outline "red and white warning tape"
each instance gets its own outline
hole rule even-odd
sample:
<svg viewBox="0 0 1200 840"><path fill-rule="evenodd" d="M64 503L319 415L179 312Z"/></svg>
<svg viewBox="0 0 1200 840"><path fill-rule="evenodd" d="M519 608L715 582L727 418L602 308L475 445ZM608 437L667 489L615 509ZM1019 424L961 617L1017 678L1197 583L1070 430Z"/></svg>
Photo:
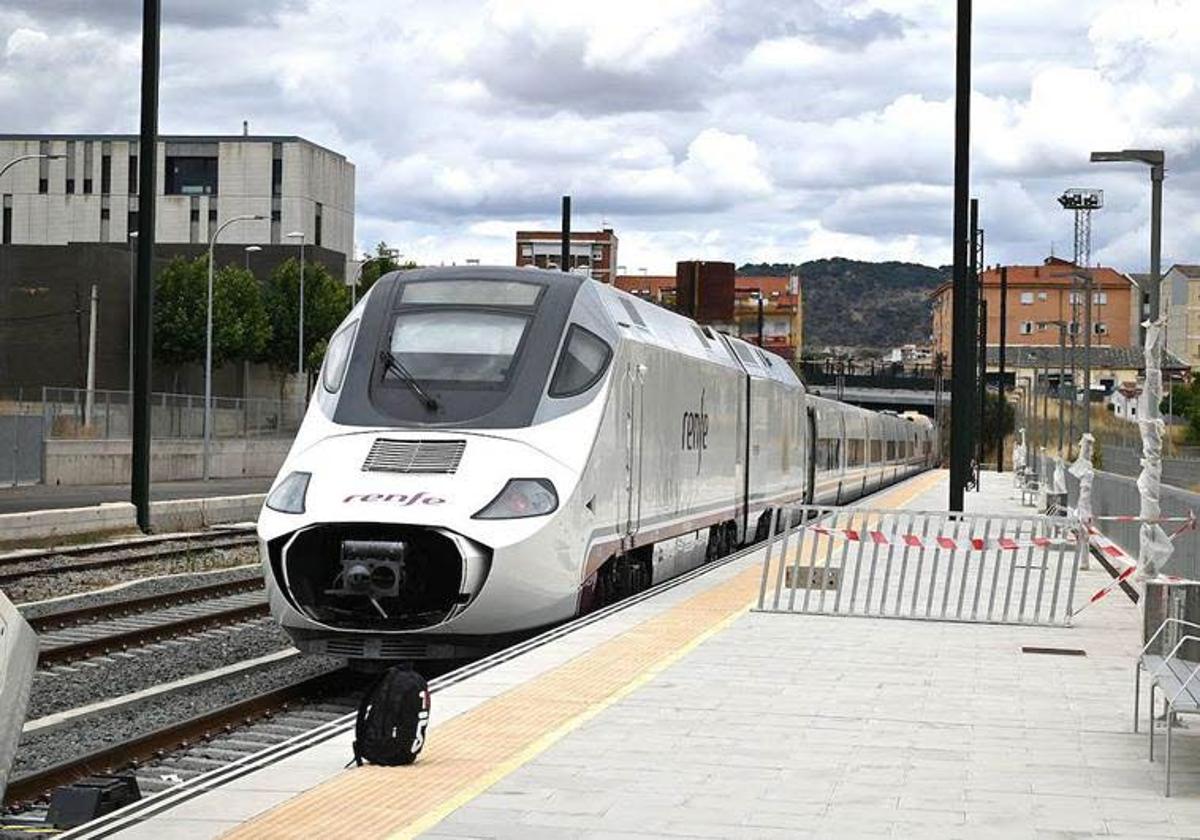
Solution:
<svg viewBox="0 0 1200 840"><path fill-rule="evenodd" d="M833 529L818 525L808 526L809 531L831 537L878 545L892 545L916 548L929 548L962 551L1018 550L1022 548L1044 548L1057 545L1069 545L1075 543L1072 539L1041 537L1036 536L1022 539L1007 538L954 537L939 535L919 535L908 533L899 534L867 529Z"/></svg>
<svg viewBox="0 0 1200 840"><path fill-rule="evenodd" d="M1186 523L1194 527L1196 522L1196 517L1194 511L1186 516L1160 517L1155 519L1144 519L1135 515L1118 515L1094 516L1093 521L1138 522L1143 522L1152 524L1171 523L1175 522Z"/></svg>

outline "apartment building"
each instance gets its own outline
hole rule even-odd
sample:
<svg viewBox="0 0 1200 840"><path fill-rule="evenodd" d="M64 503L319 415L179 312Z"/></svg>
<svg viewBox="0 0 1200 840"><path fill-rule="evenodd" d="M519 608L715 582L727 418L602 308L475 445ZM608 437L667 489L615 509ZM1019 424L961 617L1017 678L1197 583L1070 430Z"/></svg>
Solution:
<svg viewBox="0 0 1200 840"><path fill-rule="evenodd" d="M1161 304L1167 319L1165 346L1192 368L1200 368L1200 265L1176 264L1169 269L1163 277Z"/></svg>
<svg viewBox="0 0 1200 840"><path fill-rule="evenodd" d="M1006 342L1009 346L1058 347L1060 329L1065 330L1069 343L1071 334L1082 344L1086 301L1078 266L1067 260L1049 257L1041 265L1007 266ZM1136 345L1140 290L1130 276L1108 267L1090 268L1092 293L1091 329L1093 347L1125 347ZM947 281L932 292L933 306L932 341L934 354L940 353L952 365L953 286ZM983 295L987 302L987 342L989 346L999 344L1000 326L1001 268L992 266L981 273Z"/></svg>
<svg viewBox="0 0 1200 840"><path fill-rule="evenodd" d="M617 271L618 238L611 227L597 231L572 231L570 237L570 270L586 273L594 279L607 283L612 283ZM517 231L516 236L516 265L557 269L561 267L562 255L562 231Z"/></svg>

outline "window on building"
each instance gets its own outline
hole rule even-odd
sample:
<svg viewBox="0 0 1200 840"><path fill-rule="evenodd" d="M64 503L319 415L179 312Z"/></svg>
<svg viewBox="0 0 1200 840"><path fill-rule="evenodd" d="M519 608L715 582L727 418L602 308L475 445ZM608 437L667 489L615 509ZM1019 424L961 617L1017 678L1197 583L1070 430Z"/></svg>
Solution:
<svg viewBox="0 0 1200 840"><path fill-rule="evenodd" d="M12 198L12 194L4 194L2 201L2 223L0 223L0 243L5 244L11 244L12 240L12 218L13 220Z"/></svg>
<svg viewBox="0 0 1200 840"><path fill-rule="evenodd" d="M199 198L195 196L190 198L189 217L189 242L194 244L200 242L200 221Z"/></svg>
<svg viewBox="0 0 1200 840"><path fill-rule="evenodd" d="M282 143L276 142L272 144L272 196L279 197L282 195Z"/></svg>
<svg viewBox="0 0 1200 840"><path fill-rule="evenodd" d="M1034 333L1034 322L1030 321L1023 321L1020 325L1020 334L1027 335Z"/></svg>
<svg viewBox="0 0 1200 840"><path fill-rule="evenodd" d="M65 173L65 193L70 194L75 193L76 174L75 171L75 141L66 141L66 148Z"/></svg>
<svg viewBox="0 0 1200 840"><path fill-rule="evenodd" d="M111 162L112 164L111 154L102 154L101 163L101 194L108 195L111 191Z"/></svg>
<svg viewBox="0 0 1200 840"><path fill-rule="evenodd" d="M176 195L218 195L218 159L214 156L194 156L175 155L165 157L165 194Z"/></svg>
<svg viewBox="0 0 1200 840"><path fill-rule="evenodd" d="M39 161L39 178L38 193L43 194L48 193L50 160L45 156L50 155L50 145L48 141L41 141L39 144L39 154L43 156Z"/></svg>
<svg viewBox="0 0 1200 840"><path fill-rule="evenodd" d="M1078 335L1080 332L1080 323L1073 321L1069 322L1068 329L1068 333L1072 335Z"/></svg>
<svg viewBox="0 0 1200 840"><path fill-rule="evenodd" d="M136 195L138 192L138 155L134 154L130 154L128 158L128 169L127 190L129 195Z"/></svg>
<svg viewBox="0 0 1200 840"><path fill-rule="evenodd" d="M1034 294L1031 292L1022 292L1020 295L1020 303L1023 305L1029 305L1034 303Z"/></svg>
<svg viewBox="0 0 1200 840"><path fill-rule="evenodd" d="M1107 304L1107 292L1093 292L1093 304Z"/></svg>
<svg viewBox="0 0 1200 840"><path fill-rule="evenodd" d="M270 222L270 240L271 244L280 244L281 240L281 210L277 208L271 211Z"/></svg>
<svg viewBox="0 0 1200 840"><path fill-rule="evenodd" d="M1106 323L1102 322L1095 322L1093 325L1094 334L1099 335L1104 335L1108 334L1108 329Z"/></svg>
<svg viewBox="0 0 1200 840"><path fill-rule="evenodd" d="M314 202L314 246L321 247L323 242L322 235L322 225L323 207L320 202Z"/></svg>
<svg viewBox="0 0 1200 840"><path fill-rule="evenodd" d="M210 199L207 217L208 224L206 241L211 241L215 235L218 225L218 210L214 199Z"/></svg>
<svg viewBox="0 0 1200 840"><path fill-rule="evenodd" d="M106 196L101 199L102 203L100 211L100 242L106 242L110 241L111 210Z"/></svg>
<svg viewBox="0 0 1200 840"><path fill-rule="evenodd" d="M127 214L127 232L134 232L138 231L138 210L130 210Z"/></svg>
<svg viewBox="0 0 1200 840"><path fill-rule="evenodd" d="M91 194L93 190L94 156L94 142L87 140L84 144L83 169L84 167L83 180L83 194Z"/></svg>
<svg viewBox="0 0 1200 840"><path fill-rule="evenodd" d="M1037 292L1037 301L1048 301L1048 292Z"/></svg>

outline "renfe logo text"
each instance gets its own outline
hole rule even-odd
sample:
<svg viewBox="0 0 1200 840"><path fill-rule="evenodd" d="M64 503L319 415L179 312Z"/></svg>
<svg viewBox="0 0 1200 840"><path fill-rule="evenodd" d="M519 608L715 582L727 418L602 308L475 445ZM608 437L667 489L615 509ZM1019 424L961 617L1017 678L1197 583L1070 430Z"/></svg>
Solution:
<svg viewBox="0 0 1200 840"><path fill-rule="evenodd" d="M419 503L426 505L439 505L445 503L445 499L439 497L427 495L421 490L412 495L400 494L382 494L378 493L358 494L352 494L345 497L343 503L359 502L366 503L386 502L404 506L411 506Z"/></svg>

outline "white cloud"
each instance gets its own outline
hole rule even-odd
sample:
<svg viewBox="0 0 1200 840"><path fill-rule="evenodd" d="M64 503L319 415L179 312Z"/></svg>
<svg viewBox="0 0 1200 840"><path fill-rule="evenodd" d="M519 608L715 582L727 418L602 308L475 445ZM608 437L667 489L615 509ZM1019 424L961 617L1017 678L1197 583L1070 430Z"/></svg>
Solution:
<svg viewBox="0 0 1200 840"><path fill-rule="evenodd" d="M175 0L164 7L162 114L163 132L231 131L249 118L253 132L297 133L345 153L357 164L360 243L385 240L420 261L512 261L512 230L532 223L555 225L559 195L574 195L577 228L609 219L621 237L621 262L669 273L676 258L793 259L839 255L943 262L949 258L953 107L953 5L937 0L614 0L600 7L582 0L354 0ZM1200 260L1200 140L1200 87L1194 58L1200 47L1194 0L1039 0L1039 4L980 3L975 16L972 178L988 237L989 261L1036 261L1054 240L1063 253L1071 239L1071 219L1053 201L1068 186L1102 186L1110 202L1095 218L1096 254L1132 271L1144 268L1148 195L1144 167L1089 166L1087 151L1104 146L1162 146L1168 153L1166 252L1174 259ZM130 4L14 0L0 9L0 108L7 131L132 131L137 127L139 24Z"/></svg>

